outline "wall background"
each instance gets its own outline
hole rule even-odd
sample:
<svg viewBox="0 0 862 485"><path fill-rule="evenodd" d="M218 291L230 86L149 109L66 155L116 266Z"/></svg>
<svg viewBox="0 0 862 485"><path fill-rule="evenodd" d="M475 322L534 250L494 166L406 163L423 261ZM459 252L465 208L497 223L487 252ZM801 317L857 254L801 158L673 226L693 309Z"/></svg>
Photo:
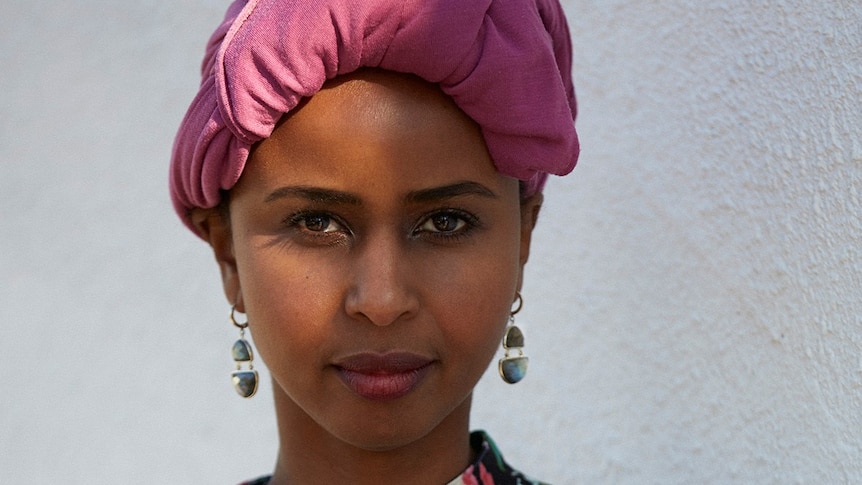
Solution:
<svg viewBox="0 0 862 485"><path fill-rule="evenodd" d="M572 177L551 181L529 269L522 315L532 365L529 377L515 388L502 384L490 371L477 390L474 424L491 430L512 464L554 483L848 483L862 481L862 85L862 10L854 1L752 0L640 2L631 0L566 1L573 35L583 157ZM165 172L173 133L197 86L197 68L205 40L224 12L226 0L31 2L15 4L14 15L0 16L0 308L4 313L0 373L0 483L232 483L270 471L276 447L268 384L252 401L241 401L231 391L229 347L235 337L209 252L171 215Z"/></svg>

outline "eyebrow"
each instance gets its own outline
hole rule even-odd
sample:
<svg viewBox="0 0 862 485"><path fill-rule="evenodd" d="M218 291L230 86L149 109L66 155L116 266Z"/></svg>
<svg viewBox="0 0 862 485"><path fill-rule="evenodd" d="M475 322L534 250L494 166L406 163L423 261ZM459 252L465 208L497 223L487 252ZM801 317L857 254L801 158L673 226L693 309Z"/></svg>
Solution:
<svg viewBox="0 0 862 485"><path fill-rule="evenodd" d="M407 196L407 201L413 203L432 202L460 196L474 195L486 198L496 199L497 195L491 190L482 184L474 182L460 182L454 184L410 192Z"/></svg>
<svg viewBox="0 0 862 485"><path fill-rule="evenodd" d="M272 192L265 198L265 202L269 203L284 198L298 198L307 200L312 202L344 204L347 205L361 205L361 200L358 196L346 192L323 188L304 186L287 186L278 188Z"/></svg>
<svg viewBox="0 0 862 485"><path fill-rule="evenodd" d="M357 206L362 205L361 198L354 194L337 190L306 186L285 186L277 189L266 196L265 202L269 203L284 198L298 198L319 203L332 203ZM474 182L460 182L454 184L413 191L406 196L406 200L410 203L427 203L456 197L473 195L496 200L497 196L492 190L481 184Z"/></svg>

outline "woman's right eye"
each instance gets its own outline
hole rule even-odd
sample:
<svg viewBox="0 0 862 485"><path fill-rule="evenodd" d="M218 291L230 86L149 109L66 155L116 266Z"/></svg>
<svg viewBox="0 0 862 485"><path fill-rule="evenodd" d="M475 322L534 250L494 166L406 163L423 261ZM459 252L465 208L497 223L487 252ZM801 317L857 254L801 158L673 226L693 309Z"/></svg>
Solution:
<svg viewBox="0 0 862 485"><path fill-rule="evenodd" d="M285 220L286 226L294 230L308 238L325 238L322 240L328 244L336 243L341 239L349 234L347 227L336 218L324 212L312 212L302 211L291 216Z"/></svg>
<svg viewBox="0 0 862 485"><path fill-rule="evenodd" d="M299 227L305 230L313 232L320 232L324 233L337 231L341 229L340 225L332 220L329 216L322 214L312 214L303 216L298 220L296 222Z"/></svg>

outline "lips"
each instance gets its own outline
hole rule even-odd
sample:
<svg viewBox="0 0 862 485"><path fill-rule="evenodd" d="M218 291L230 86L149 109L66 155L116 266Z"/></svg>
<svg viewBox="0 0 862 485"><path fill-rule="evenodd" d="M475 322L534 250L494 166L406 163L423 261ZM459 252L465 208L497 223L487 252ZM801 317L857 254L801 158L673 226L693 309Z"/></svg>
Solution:
<svg viewBox="0 0 862 485"><path fill-rule="evenodd" d="M363 353L350 356L339 361L334 365L341 380L352 392L366 399L378 401L393 400L404 396L414 389L426 376L434 360L420 355L408 353L392 353L384 354Z"/></svg>

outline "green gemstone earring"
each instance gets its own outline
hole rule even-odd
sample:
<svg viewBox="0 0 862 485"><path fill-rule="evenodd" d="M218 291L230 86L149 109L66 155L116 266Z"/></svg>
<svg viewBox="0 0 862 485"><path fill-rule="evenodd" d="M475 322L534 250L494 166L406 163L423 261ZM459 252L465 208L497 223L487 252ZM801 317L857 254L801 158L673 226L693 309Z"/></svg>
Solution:
<svg viewBox="0 0 862 485"><path fill-rule="evenodd" d="M258 373L253 367L253 351L251 345L244 338L245 329L248 327L248 321L241 323L237 322L235 318L236 305L231 307L230 316L230 320L232 324L240 329L240 338L233 344L232 351L232 355L233 359L236 363L236 370L231 373L233 385L237 393L244 398L250 398L256 393L258 381ZM248 370L242 370L242 363L248 363Z"/></svg>
<svg viewBox="0 0 862 485"><path fill-rule="evenodd" d="M500 375L504 381L510 384L514 384L523 379L526 373L529 358L524 355L523 349L524 345L524 337L522 332L515 324L514 315L518 313L522 308L523 302L520 292L516 292L517 307L510 312L507 329L503 339L502 344L504 351L504 357L499 360L499 371ZM516 350L519 354L516 356L510 356L510 352Z"/></svg>

